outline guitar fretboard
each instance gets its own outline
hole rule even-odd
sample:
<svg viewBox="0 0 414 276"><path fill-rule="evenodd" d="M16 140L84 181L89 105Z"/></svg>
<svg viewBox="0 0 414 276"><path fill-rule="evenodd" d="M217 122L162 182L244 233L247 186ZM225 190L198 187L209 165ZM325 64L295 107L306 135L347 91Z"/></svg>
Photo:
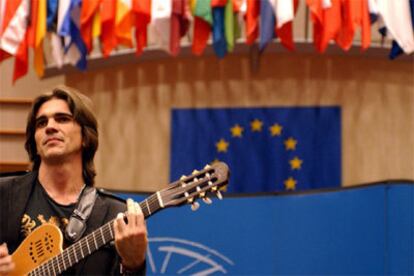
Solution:
<svg viewBox="0 0 414 276"><path fill-rule="evenodd" d="M91 254L114 239L114 233L113 226L114 220L112 220L81 239L77 242L68 247L56 256L50 259L29 273L29 275L56 275L61 273ZM139 203L145 218L146 218L153 214L161 208L162 202L157 198L157 194L153 194L145 200Z"/></svg>

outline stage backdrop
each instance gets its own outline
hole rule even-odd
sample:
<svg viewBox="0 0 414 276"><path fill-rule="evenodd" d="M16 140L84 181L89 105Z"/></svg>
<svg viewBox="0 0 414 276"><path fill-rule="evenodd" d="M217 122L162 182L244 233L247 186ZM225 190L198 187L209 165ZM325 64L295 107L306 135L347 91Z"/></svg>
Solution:
<svg viewBox="0 0 414 276"><path fill-rule="evenodd" d="M189 129L186 137L174 140L175 131L179 131L173 117L182 110L191 110L195 115L213 109L224 114L204 120L197 130L207 134L212 138L228 142L230 131L218 133L224 126L220 123L228 123L232 129L237 124L245 129L242 139L234 138L247 153L251 143L245 143L247 139L254 139L249 133L251 120L258 119L263 120L263 132L250 134L269 133L269 127L277 123L283 127L281 136L272 137L280 143L291 136L297 140L298 151L305 143L313 143L312 147L303 148L306 152L318 151L322 141L331 141L334 151L326 151L321 155L314 154L314 158L331 155L334 159L322 161L331 165L323 171L335 174L328 184L348 186L390 179L414 179L414 70L411 62L381 60L365 57L316 55L300 53L263 53L260 69L256 72L251 71L249 56L245 54L228 55L223 61L211 56L146 61L83 73L65 75L66 84L76 87L93 99L100 126L100 147L96 158L97 172L97 185L108 188L132 191L155 191L165 186L177 175L190 173L211 160L207 159L199 163L185 164L175 163L174 148L185 149L192 144L191 136L197 134L193 128ZM278 175L279 180L271 182L264 178L262 184L277 190L283 189L290 175L300 189L304 180L294 178L322 160L302 159L302 154L286 151L293 156L278 155L283 162L278 166L291 166L287 161L296 160L295 167L302 160L302 170L287 170L297 175L281 174L273 168L262 173ZM295 108L308 108L313 111L310 118L322 136L309 132L309 136L294 136L306 129L290 120L299 116L294 114ZM244 109L249 111L266 110L280 110L285 108L290 112L269 119L255 116L259 113L250 113L251 117L230 117L230 110ZM330 117L322 132L319 124L324 111L330 108L338 109ZM307 186L323 184L320 172L314 179L307 180ZM254 163L258 154L254 153L250 159L240 158L245 164ZM227 152L234 154L235 144L231 142ZM283 151L284 144L279 144L273 150ZM183 121L182 127L190 126L191 121ZM198 155L188 155L189 160L195 160ZM219 127L209 131L205 125ZM224 153L220 152L217 158L223 160ZM236 178L240 169L234 168ZM217 152L213 145L210 154ZM294 186L292 181L288 181L287 185ZM206 117L195 117L196 121ZM203 154L196 150L192 154ZM180 169L172 172L173 167ZM224 117L228 121L220 121Z"/></svg>
<svg viewBox="0 0 414 276"><path fill-rule="evenodd" d="M314 193L295 193L287 195L268 195L248 197L230 197L220 201L214 200L212 205L202 205L197 212L190 211L190 206L166 209L147 219L149 234L149 245L147 258L148 274L215 274L286 275L290 274L303 275L387 275L391 274L414 275L414 183L389 183L362 187ZM120 194L140 201L145 196L134 194Z"/></svg>

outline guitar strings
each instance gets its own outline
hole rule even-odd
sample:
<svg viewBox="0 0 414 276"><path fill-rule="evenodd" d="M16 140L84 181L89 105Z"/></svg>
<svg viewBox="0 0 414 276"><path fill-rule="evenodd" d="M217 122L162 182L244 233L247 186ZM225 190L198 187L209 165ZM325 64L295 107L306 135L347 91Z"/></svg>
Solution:
<svg viewBox="0 0 414 276"><path fill-rule="evenodd" d="M52 271L56 274L66 270L69 267L78 262L85 257L89 255L114 238L113 229L113 224L114 220L112 220L75 243L68 247L60 254L50 259L28 274L31 275L37 275L37 271L42 274L48 274ZM155 208L160 207L159 199L156 193L155 193L139 204L144 213L145 208L147 208L147 214L143 214L147 216L152 213L151 207ZM185 187L180 187L177 182L177 188L170 188L160 191L163 195L173 197L182 194ZM76 255L77 251L80 251L82 258L77 258ZM71 249L74 260L72 260L70 254ZM101 233L100 238L96 235L99 231ZM94 247L90 248L93 241ZM185 184L191 186L194 182L188 184ZM204 179L200 183L206 182ZM85 251L89 254L84 254Z"/></svg>

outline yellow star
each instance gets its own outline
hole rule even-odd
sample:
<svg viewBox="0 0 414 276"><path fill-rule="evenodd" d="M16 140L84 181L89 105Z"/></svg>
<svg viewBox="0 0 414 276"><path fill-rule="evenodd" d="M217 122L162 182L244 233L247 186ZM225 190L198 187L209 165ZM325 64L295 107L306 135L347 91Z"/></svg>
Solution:
<svg viewBox="0 0 414 276"><path fill-rule="evenodd" d="M232 137L242 137L242 133L244 129L243 127L242 127L238 124L237 124L230 129L230 130L232 134Z"/></svg>
<svg viewBox="0 0 414 276"><path fill-rule="evenodd" d="M274 124L270 127L269 126L270 133L271 131L271 136L280 136L283 128L282 126L276 123Z"/></svg>
<svg viewBox="0 0 414 276"><path fill-rule="evenodd" d="M288 178L288 179L284 181L285 189L288 190L295 190L296 188L297 181L295 180L291 177Z"/></svg>
<svg viewBox="0 0 414 276"><path fill-rule="evenodd" d="M304 161L300 159L296 156L291 160L289 162L291 166L291 169L294 170L296 169L297 170L301 169L301 166L303 162Z"/></svg>
<svg viewBox="0 0 414 276"><path fill-rule="evenodd" d="M223 138L219 140L220 141L216 143L216 147L218 152L227 152L228 146L229 148L229 144L230 143L226 142Z"/></svg>
<svg viewBox="0 0 414 276"><path fill-rule="evenodd" d="M284 143L287 151L288 150L295 150L296 148L297 142L298 141L291 137L284 141Z"/></svg>
<svg viewBox="0 0 414 276"><path fill-rule="evenodd" d="M251 122L251 129L254 133L255 131L257 132L262 131L263 122L258 119L256 119Z"/></svg>

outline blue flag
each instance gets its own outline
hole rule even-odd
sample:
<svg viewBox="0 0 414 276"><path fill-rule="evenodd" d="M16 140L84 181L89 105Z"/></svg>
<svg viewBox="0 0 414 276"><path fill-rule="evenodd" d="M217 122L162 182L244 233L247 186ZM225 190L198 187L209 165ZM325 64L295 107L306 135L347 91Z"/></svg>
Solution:
<svg viewBox="0 0 414 276"><path fill-rule="evenodd" d="M214 7L213 9L212 7L213 25L212 30L213 44L213 48L216 54L219 58L224 58L227 53L227 44L225 35L224 22L224 7Z"/></svg>
<svg viewBox="0 0 414 276"><path fill-rule="evenodd" d="M276 21L276 16L275 14L272 6L268 0L265 0L260 2L260 33L259 48L262 53L268 44L272 41L272 39L276 37L275 29Z"/></svg>
<svg viewBox="0 0 414 276"><path fill-rule="evenodd" d="M314 188L337 187L341 185L341 113L339 107L282 107L278 108L230 108L176 109L172 110L172 122L170 176L171 182L207 164L217 161L224 161L230 166L231 175L227 192L240 192L247 193L277 191L296 191Z"/></svg>

